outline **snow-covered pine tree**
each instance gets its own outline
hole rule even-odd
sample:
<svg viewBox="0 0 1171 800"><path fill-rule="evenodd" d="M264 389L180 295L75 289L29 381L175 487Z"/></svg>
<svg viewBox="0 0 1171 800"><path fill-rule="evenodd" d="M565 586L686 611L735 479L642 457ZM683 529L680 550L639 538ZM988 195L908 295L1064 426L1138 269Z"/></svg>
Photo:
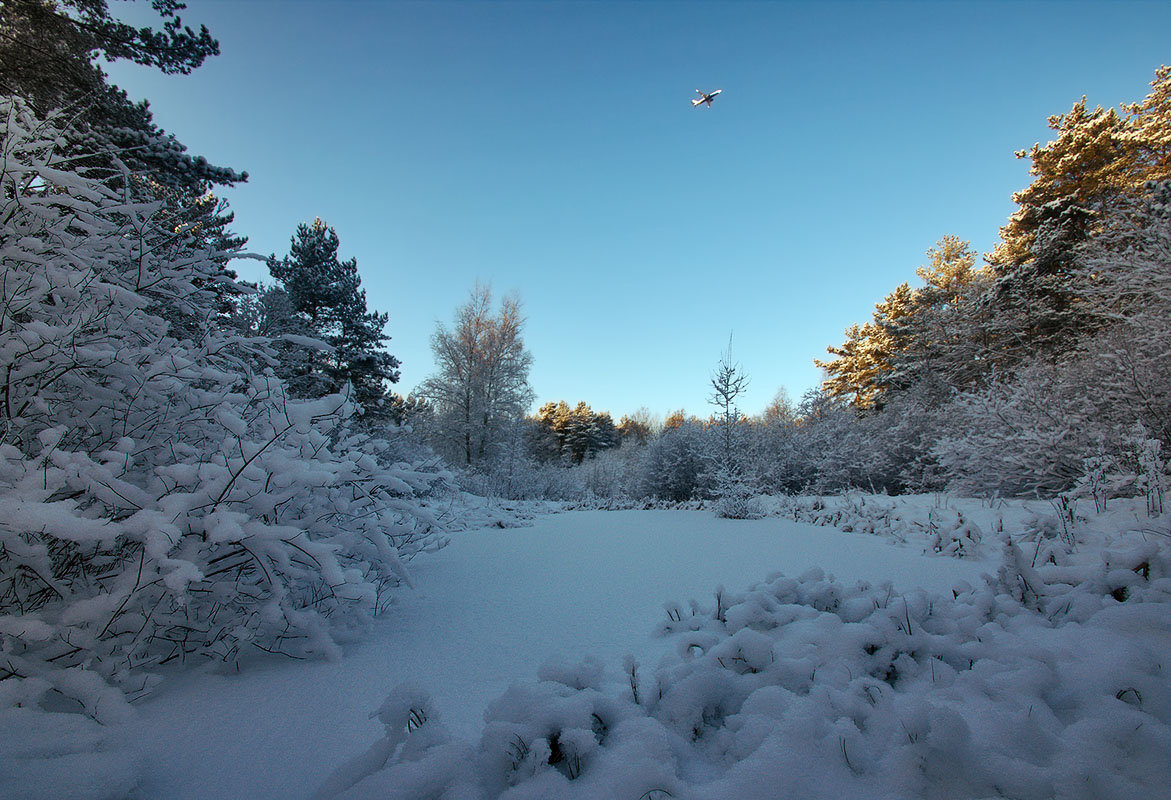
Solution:
<svg viewBox="0 0 1171 800"><path fill-rule="evenodd" d="M127 173L77 166L69 131L37 116L22 101L0 100L0 253L5 291L0 313L0 664L0 680L32 680L25 702L52 689L74 698L98 718L119 706L109 684L142 690L151 666L196 656L232 662L247 651L262 650L300 657L334 651L337 637L359 626L384 604L392 587L406 579L404 559L437 543L438 528L420 500L443 476L378 458L381 445L351 432L346 422L354 403L338 394L303 403L290 399L277 376L250 368L263 341L249 340L222 323L215 285L223 281L222 261L231 253L215 252L189 230L158 223L165 204L135 200ZM91 162L118 166L112 155Z"/></svg>
<svg viewBox="0 0 1171 800"><path fill-rule="evenodd" d="M573 462L579 464L591 457L597 451L599 434L594 413L587 403L580 401L574 409L571 416L565 444Z"/></svg>
<svg viewBox="0 0 1171 800"><path fill-rule="evenodd" d="M1140 103L1122 105L1122 115L1113 109L1089 109L1084 97L1065 114L1050 117L1049 124L1057 136L1053 141L1017 152L1017 157L1031 159L1032 184L1012 197L1019 207L1001 231L1002 240L989 258L993 282L986 301L996 309L992 334L1001 346L993 362L1001 369L1020 363L1044 350L1052 361L1064 356L1099 330L1101 319L1086 302L1086 293L1095 289L1080 261L1083 245L1101 232L1112 214L1111 207L1144 196L1148 182L1171 179L1171 154L1167 131L1171 126L1171 69L1164 65L1157 70L1150 94Z"/></svg>

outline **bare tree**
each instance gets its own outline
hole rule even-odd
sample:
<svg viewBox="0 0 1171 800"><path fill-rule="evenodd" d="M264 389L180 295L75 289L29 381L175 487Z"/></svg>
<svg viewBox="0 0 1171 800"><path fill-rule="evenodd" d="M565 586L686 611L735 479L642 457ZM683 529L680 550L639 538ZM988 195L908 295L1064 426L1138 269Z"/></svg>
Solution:
<svg viewBox="0 0 1171 800"><path fill-rule="evenodd" d="M499 311L493 315L493 299L490 287L477 284L472 290L468 302L456 310L454 327L449 329L440 322L432 338L432 348L438 371L423 382L418 392L435 406L435 422L432 432L433 444L450 458L469 465L483 461L502 440L510 423L524 414L535 398L527 379L533 356L525 350L522 337L523 319L519 298L510 295L502 299Z"/></svg>

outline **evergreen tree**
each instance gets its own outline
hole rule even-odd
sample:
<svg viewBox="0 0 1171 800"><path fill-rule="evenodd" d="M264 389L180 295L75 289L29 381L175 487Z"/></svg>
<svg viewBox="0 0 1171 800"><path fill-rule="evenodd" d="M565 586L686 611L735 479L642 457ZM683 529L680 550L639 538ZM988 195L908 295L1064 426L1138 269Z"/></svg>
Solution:
<svg viewBox="0 0 1171 800"><path fill-rule="evenodd" d="M529 440L529 452L539 461L554 461L560 458L563 446L570 414L568 406L564 401L544 403L539 409L535 418L535 424L531 430Z"/></svg>
<svg viewBox="0 0 1171 800"><path fill-rule="evenodd" d="M205 159L188 155L185 147L154 124L147 102L131 103L126 93L107 83L107 76L96 63L100 57L111 61L125 59L171 74L187 74L220 49L204 25L197 31L183 24L178 14L186 6L176 0L152 0L151 4L163 23L161 30L134 27L113 17L105 0L5 0L0 6L0 86L7 95L21 97L40 113L67 107L75 129L84 131L84 140L73 145L72 156L83 153L90 159L108 160L106 153L116 152L121 162L137 173L149 172L155 185L182 192L192 198L202 196L210 185L230 184L246 179L246 174L209 164Z"/></svg>
<svg viewBox="0 0 1171 800"><path fill-rule="evenodd" d="M620 438L617 429L609 412L600 412L595 415L594 422L596 433L596 438L592 446L595 453L610 449L619 446Z"/></svg>
<svg viewBox="0 0 1171 800"><path fill-rule="evenodd" d="M1079 204L1084 208L1091 208L1097 200L1125 189L1132 179L1120 138L1126 122L1115 110L1098 107L1090 112L1084 96L1068 113L1049 117L1049 127L1059 135L1043 147L1037 142L1031 149L1016 152L1017 158L1029 158L1032 162L1029 173L1035 177L1029 186L1012 196L1018 207L1001 233L1002 240L990 257L992 264L1003 269L1022 264L1032 259L1033 244L1038 230L1044 222L1063 212L1072 204Z"/></svg>
<svg viewBox="0 0 1171 800"><path fill-rule="evenodd" d="M608 412L595 413L583 400L572 410L564 400L556 403L550 402L542 405L534 419L536 430L530 441L530 451L539 461L562 460L570 463L579 464L600 452L618 446L619 434Z"/></svg>
<svg viewBox="0 0 1171 800"><path fill-rule="evenodd" d="M565 443L569 455L573 463L580 464L596 452L598 436L595 416L588 404L582 401L572 411Z"/></svg>
<svg viewBox="0 0 1171 800"><path fill-rule="evenodd" d="M718 437L715 460L714 489L716 497L716 514L721 517L741 519L760 517L762 512L754 498L754 482L746 470L743 436L745 420L735 403L748 385L749 379L740 364L732 361L730 339L728 349L720 359L710 381L712 392L709 402L718 410L713 420Z"/></svg>
<svg viewBox="0 0 1171 800"><path fill-rule="evenodd" d="M909 312L890 319L885 323L889 338L898 345L891 354L889 372L880 379L880 386L889 391L932 385L934 391L920 397L935 406L950 397L950 389L970 386L988 367L991 344L986 307L978 301L988 284L987 272L976 268L976 254L967 241L948 234L927 252L928 264L915 270L923 285L911 293Z"/></svg>
<svg viewBox="0 0 1171 800"><path fill-rule="evenodd" d="M915 290L904 282L877 304L871 322L846 329L847 340L842 346L826 348L836 359L814 362L826 370L825 389L835 397L847 399L860 411L881 409L891 391L901 391L927 380L936 384L937 402L942 402L952 386L966 386L988 368L990 345L987 313L978 300L988 283L987 273L974 267L976 255L967 242L948 234L926 253L930 262L915 271L925 284Z"/></svg>
<svg viewBox="0 0 1171 800"><path fill-rule="evenodd" d="M239 293L227 257L246 241L227 231L234 217L210 189L247 180L247 173L210 164L205 158L190 155L183 144L156 126L147 102L131 103L125 92L110 84L96 60L127 60L171 74L187 74L220 48L203 25L196 31L183 24L178 14L186 6L176 0L152 0L152 7L160 17L161 29L131 26L114 18L105 0L5 0L0 5L0 90L10 97L19 97L43 116L59 108L66 111L53 119L63 135L62 151L75 166L106 171L105 183L125 190L131 199L163 204L153 219L160 229L167 228L211 250L210 259L221 266L218 275L197 279L217 296L216 312L226 320Z"/></svg>
<svg viewBox="0 0 1171 800"><path fill-rule="evenodd" d="M834 397L849 399L856 408L864 410L873 408L880 404L880 395L893 369L892 359L902 346L902 322L914 311L914 294L905 282L876 306L872 321L861 326L854 324L846 330L846 342L838 347L828 347L826 351L837 357L829 361L815 360L815 364L825 370L827 375L824 386Z"/></svg>
<svg viewBox="0 0 1171 800"><path fill-rule="evenodd" d="M1105 209L1118 199L1139 198L1148 182L1171 178L1171 68L1159 67L1144 102L1121 106L1122 113L1099 108L1089 111L1084 97L1067 114L1052 116L1048 122L1058 137L1042 147L1039 143L1016 156L1031 159L1032 184L1012 197L1019 207L1001 231L1002 241L989 257L994 282L987 301L996 310L997 366L1003 370L1025 360L1039 350L1055 363L1098 330L1099 321L1083 301L1087 285L1079 280L1079 248L1103 228Z"/></svg>
<svg viewBox="0 0 1171 800"><path fill-rule="evenodd" d="M1164 65L1159 67L1151 84L1152 90L1142 102L1122 106L1129 123L1121 138L1126 146L1133 154L1136 165L1134 180L1159 182L1171 178L1171 66Z"/></svg>
<svg viewBox="0 0 1171 800"><path fill-rule="evenodd" d="M1121 113L1099 107L1090 112L1084 96L1068 113L1049 117L1049 127L1058 134L1054 141L1017 152L1017 157L1031 159L1032 184L1012 197L1019 207L1001 231L1002 241L990 257L991 264L1002 274L1035 258L1034 243L1041 226L1077 207L1082 210L1078 223L1066 223L1082 238L1090 231L1089 222L1104 202L1116 196L1138 197L1147 181L1171 178L1171 87L1171 67L1160 66L1151 84L1152 90L1142 103L1124 104Z"/></svg>
<svg viewBox="0 0 1171 800"><path fill-rule="evenodd" d="M283 361L283 373L299 396L312 397L337 392L348 382L353 386L356 400L369 411L374 410L387 394L387 384L397 382L399 361L385 350L387 314L367 311L365 292L361 288L356 259L341 261L338 257L339 239L334 229L318 218L311 224L300 224L291 241L290 254L282 259L270 258L269 269L287 299L288 308L301 320L302 328L294 331L291 321L283 321L290 333L317 338L328 347L319 352L307 343L297 341Z"/></svg>

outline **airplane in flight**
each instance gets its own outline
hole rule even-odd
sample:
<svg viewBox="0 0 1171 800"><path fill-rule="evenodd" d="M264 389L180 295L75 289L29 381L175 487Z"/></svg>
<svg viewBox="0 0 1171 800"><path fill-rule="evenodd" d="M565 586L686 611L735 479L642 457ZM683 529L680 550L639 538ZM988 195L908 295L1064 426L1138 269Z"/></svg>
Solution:
<svg viewBox="0 0 1171 800"><path fill-rule="evenodd" d="M708 93L696 88L696 92L700 94L700 98L690 100L694 108L705 103L710 108L713 101L722 91L722 89L717 89L709 93Z"/></svg>

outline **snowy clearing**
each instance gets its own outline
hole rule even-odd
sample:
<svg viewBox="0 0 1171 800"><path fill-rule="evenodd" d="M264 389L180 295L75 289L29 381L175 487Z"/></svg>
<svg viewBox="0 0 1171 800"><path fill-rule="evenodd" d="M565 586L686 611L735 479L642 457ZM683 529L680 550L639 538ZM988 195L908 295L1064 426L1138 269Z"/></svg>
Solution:
<svg viewBox="0 0 1171 800"><path fill-rule="evenodd" d="M777 571L793 576L820 565L844 582L893 580L900 589L922 587L944 592L956 581L978 582L981 572L995 572L995 562L920 555L923 547L772 518L754 521L721 520L704 511L569 512L540 517L528 528L474 530L455 534L450 547L411 564L417 590L405 593L367 641L352 645L338 662L265 660L236 675L193 673L170 676L158 695L139 705L137 719L109 738L111 749L135 751L143 772L142 798L196 798L224 792L251 798L307 798L337 765L377 740L382 726L368 716L397 684L410 679L429 691L446 724L461 738L477 738L486 707L515 681L532 681L543 662L559 656L572 663L591 655L604 664L608 681L620 683L623 656L630 654L649 668L674 645L653 633L665 619L664 602L710 601L718 584L737 592ZM59 797L65 776L56 773L40 786L43 797Z"/></svg>
<svg viewBox="0 0 1171 800"><path fill-rule="evenodd" d="M802 798L808 800L1007 797L1017 800L1126 800L1162 791L1171 780L1171 693L1165 670L1171 659L1171 562L1166 525L1144 501L1110 501L1108 512L1078 513L1075 497L1048 503L983 503L946 497L886 498L853 494L839 498L778 499L779 511L904 542L925 541L930 551L972 557L993 547L1001 554L995 576L944 592L832 580L819 569L766 579L742 591L719 591L710 602L668 606L659 631L674 647L653 669L633 658L623 662L625 685L615 686L596 660L546 662L535 681L518 682L489 706L478 741L458 736L444 724L439 698L417 681L394 688L377 713L385 735L335 770L315 798L378 800L385 797L533 800Z"/></svg>

